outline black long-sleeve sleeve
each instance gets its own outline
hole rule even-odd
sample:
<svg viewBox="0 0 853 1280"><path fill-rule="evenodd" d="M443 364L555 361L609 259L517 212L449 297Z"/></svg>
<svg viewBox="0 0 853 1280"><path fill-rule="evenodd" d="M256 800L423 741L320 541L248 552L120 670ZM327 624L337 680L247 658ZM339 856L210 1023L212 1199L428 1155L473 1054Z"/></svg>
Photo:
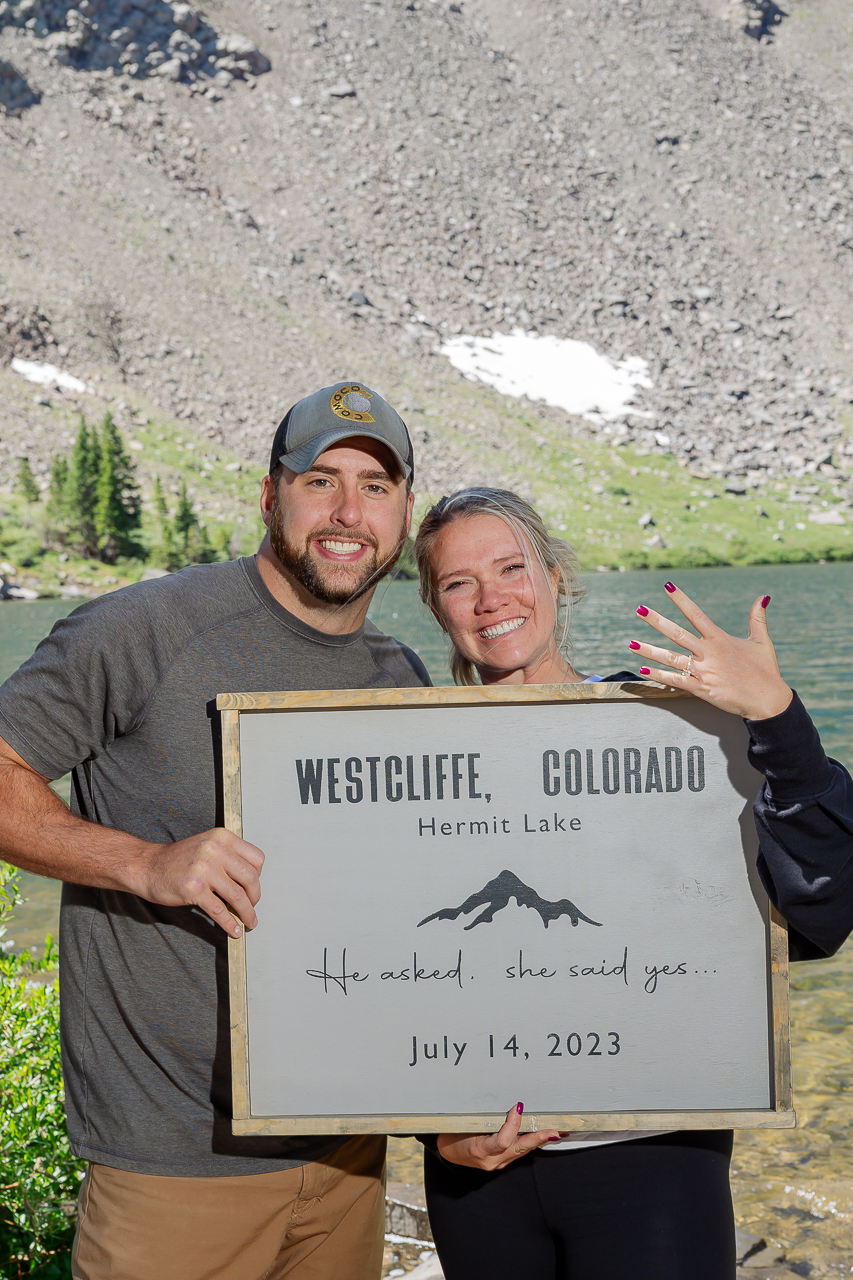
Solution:
<svg viewBox="0 0 853 1280"><path fill-rule="evenodd" d="M788 923L792 960L820 959L835 953L853 929L853 778L841 764L826 756L816 729L796 692L792 702L781 715L760 721L745 721L751 737L749 759L766 779L753 806L760 847L758 870L769 896Z"/></svg>

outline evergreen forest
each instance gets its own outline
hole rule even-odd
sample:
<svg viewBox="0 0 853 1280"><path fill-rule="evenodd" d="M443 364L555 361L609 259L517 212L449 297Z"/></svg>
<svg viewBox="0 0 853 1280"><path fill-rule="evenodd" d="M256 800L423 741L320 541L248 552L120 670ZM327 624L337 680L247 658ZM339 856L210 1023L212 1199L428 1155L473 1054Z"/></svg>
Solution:
<svg viewBox="0 0 853 1280"><path fill-rule="evenodd" d="M15 482L16 508L6 512L0 531L0 550L12 557L23 548L25 554L16 558L32 567L38 557L55 551L61 560L81 559L121 568L123 578L146 566L174 571L191 564L227 559L234 551L232 528L221 524L209 529L199 518L183 479L174 494L168 492L159 475L155 475L149 499L143 498L137 469L109 412L97 426L81 417L72 450L53 459L48 490L43 492L26 457L20 459Z"/></svg>

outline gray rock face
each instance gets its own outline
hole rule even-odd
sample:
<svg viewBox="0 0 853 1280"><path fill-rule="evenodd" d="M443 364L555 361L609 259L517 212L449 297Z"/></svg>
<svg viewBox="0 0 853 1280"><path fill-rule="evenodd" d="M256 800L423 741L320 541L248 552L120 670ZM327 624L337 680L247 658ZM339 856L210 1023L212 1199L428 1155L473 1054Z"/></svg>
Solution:
<svg viewBox="0 0 853 1280"><path fill-rule="evenodd" d="M230 82L234 77L259 76L270 70L270 63L253 42L242 35L229 35L216 31L190 3L167 4L156 0L81 0L75 9L67 0L0 0L0 24L28 28L58 63L84 70L113 68L137 79L156 74L173 81L215 77L218 71L227 70Z"/></svg>
<svg viewBox="0 0 853 1280"><path fill-rule="evenodd" d="M36 308L25 305L16 306L8 299L0 298L0 362L8 364L15 356L30 359L47 359L46 351L55 342L49 320Z"/></svg>
<svg viewBox="0 0 853 1280"><path fill-rule="evenodd" d="M40 95L32 89L24 77L11 62L0 59L0 113L8 115L15 115L25 110L39 101Z"/></svg>

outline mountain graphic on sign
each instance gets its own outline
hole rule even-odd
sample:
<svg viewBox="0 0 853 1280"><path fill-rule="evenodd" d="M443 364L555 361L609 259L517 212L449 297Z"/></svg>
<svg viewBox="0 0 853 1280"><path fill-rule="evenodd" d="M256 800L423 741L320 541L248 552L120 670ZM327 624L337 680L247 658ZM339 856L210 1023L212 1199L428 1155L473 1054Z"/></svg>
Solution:
<svg viewBox="0 0 853 1280"><path fill-rule="evenodd" d="M456 920L460 914L467 914L480 907L485 907L478 917L465 927L466 932L481 923L491 923L496 913L508 906L510 899L514 898L518 906L530 908L538 912L546 929L550 922L564 915L569 915L573 927L577 926L580 920L600 928L600 923L592 920L580 911L570 900L548 901L509 870L503 870L500 875L490 881L481 889L470 896L458 907L447 907L433 913L419 922L418 927L434 920Z"/></svg>

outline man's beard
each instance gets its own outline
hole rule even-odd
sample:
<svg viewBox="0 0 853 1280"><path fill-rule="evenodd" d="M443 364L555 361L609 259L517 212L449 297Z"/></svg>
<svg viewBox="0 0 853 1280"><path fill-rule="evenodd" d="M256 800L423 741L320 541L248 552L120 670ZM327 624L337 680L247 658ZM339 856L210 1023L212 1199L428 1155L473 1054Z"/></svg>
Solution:
<svg viewBox="0 0 853 1280"><path fill-rule="evenodd" d="M372 554L357 564L342 564L338 566L318 560L311 553L310 544L320 538L347 540L348 534L332 529L312 533L301 550L289 541L284 530L280 504L276 501L269 528L272 549L284 568L316 599L332 605L344 605L354 602L375 586L380 577L391 569L401 554L407 533L404 523L393 551L380 563L378 543L374 537L366 534L350 535L352 539L365 542L374 549ZM353 575L347 584L336 585L332 577L347 569Z"/></svg>

